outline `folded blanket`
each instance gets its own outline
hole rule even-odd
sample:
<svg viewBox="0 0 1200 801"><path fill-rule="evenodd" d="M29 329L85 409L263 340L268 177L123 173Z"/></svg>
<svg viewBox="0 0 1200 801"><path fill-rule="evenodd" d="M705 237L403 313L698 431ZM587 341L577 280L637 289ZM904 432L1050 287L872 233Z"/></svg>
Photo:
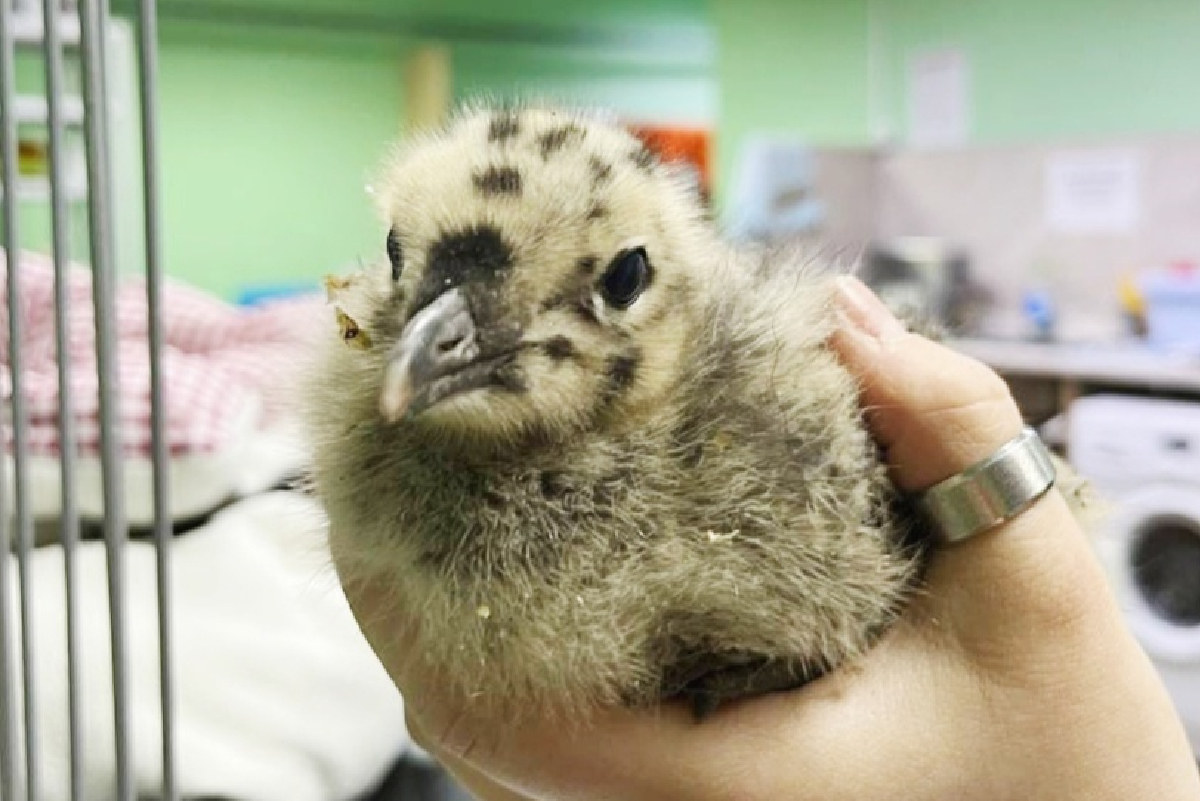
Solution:
<svg viewBox="0 0 1200 801"><path fill-rule="evenodd" d="M162 295L164 331L163 371L168 449L172 460L173 517L198 515L231 497L268 487L301 465L299 450L288 451L284 442L290 435L289 396L313 328L314 315L328 314L321 297L314 295L272 302L252 309L239 308L178 281L165 280ZM54 271L49 257L22 251L18 259L23 391L27 405L36 515L52 517L59 507L57 498L60 406L54 331ZM150 383L146 289L141 277L127 277L115 289L115 381L121 450L127 464L126 505L134 523L149 523ZM102 513L98 459L100 444L98 385L91 273L75 265L68 271L70 380L80 471L80 497L83 514L94 517ZM8 399L13 390L8 329L7 283L0 283L0 386ZM6 420L4 434L7 453L12 453L12 427ZM7 261L0 250L0 272L7 274Z"/></svg>

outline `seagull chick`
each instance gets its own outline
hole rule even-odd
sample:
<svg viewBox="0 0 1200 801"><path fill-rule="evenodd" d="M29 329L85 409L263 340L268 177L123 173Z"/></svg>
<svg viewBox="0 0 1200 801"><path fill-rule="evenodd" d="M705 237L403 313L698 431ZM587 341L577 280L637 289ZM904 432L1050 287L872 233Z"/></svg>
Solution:
<svg viewBox="0 0 1200 801"><path fill-rule="evenodd" d="M918 582L923 562L920 529L896 493L862 419L855 382L825 344L835 325L831 274L797 258L778 265L761 254L733 251L713 230L690 183L622 128L585 112L529 107L463 109L437 131L406 142L390 157L374 190L388 231L378 264L339 284L340 337L331 335L304 396L313 451L313 486L329 517L331 549L343 580L382 579L411 622L405 641L450 689L497 716L581 716L605 706L645 707L685 698L701 717L726 701L798 687L862 655L899 615Z"/></svg>

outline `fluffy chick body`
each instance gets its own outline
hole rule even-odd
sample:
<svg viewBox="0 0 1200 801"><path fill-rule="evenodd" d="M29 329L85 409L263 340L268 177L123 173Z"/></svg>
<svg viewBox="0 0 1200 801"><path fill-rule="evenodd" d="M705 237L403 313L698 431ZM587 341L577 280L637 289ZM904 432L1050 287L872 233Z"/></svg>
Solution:
<svg viewBox="0 0 1200 801"><path fill-rule="evenodd" d="M605 705L645 706L684 696L702 712L727 700L793 687L860 656L899 614L921 571L919 539L863 425L854 381L824 344L833 327L829 274L799 260L771 266L763 255L729 251L706 222L689 188L624 132L585 115L550 109L468 109L438 132L405 147L386 165L378 192L394 259L356 277L340 302L364 335L353 349L331 334L305 393L315 489L329 516L332 552L344 580L383 579L412 620L405 641L452 690L498 717L563 715L578 719ZM445 399L411 420L389 421L379 410L387 370L409 321L439 293L456 287L468 294L484 340L505 343L489 386ZM628 309L607 308L596 288L610 259L632 246L644 248L655 274L644 294Z"/></svg>

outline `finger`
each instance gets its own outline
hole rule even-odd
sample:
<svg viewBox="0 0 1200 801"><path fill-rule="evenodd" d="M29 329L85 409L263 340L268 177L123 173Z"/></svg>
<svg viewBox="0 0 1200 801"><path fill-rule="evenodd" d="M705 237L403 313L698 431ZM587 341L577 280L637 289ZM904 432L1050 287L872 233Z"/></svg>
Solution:
<svg viewBox="0 0 1200 801"><path fill-rule="evenodd" d="M1020 432L1024 421L1003 380L985 365L940 344L906 331L862 283L853 278L840 280L837 297L843 323L830 343L859 381L870 428L885 452L898 488L910 492L922 490L985 459ZM1075 631L1081 619L1109 601L1108 590L1087 540L1060 493L1052 491L1011 521L937 554L929 571L929 585L943 606L934 613L949 622L949 630L975 648L998 653L1027 641L1047 642L1047 636Z"/></svg>
<svg viewBox="0 0 1200 801"><path fill-rule="evenodd" d="M862 380L862 398L875 437L886 450L899 487L908 491L923 489L961 471L989 455L1019 433L1024 423L1005 383L997 374L978 361L908 331L859 280L851 278L839 282L838 300L844 323L831 342L851 370Z"/></svg>

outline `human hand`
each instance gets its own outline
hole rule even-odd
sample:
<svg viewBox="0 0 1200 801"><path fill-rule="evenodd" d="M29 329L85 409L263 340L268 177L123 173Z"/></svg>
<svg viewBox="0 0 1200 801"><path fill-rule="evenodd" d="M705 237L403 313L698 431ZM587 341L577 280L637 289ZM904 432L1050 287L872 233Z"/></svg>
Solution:
<svg viewBox="0 0 1200 801"><path fill-rule="evenodd" d="M406 699L411 731L425 747L483 799L619 799L626 801L797 799L1163 799L1200 798L1200 778L1178 719L1153 669L1128 632L1084 533L1059 492L1051 492L1011 522L934 555L924 588L899 624L862 660L799 690L730 705L697 726L683 706L669 705L652 713L613 710L577 732L536 724L502 728L473 721L469 707L439 693L437 677L425 675L394 632L402 630L404 611L389 604L387 587L348 583L345 588L365 633ZM902 490L920 491L986 457L1021 431L1022 419L1003 382L984 365L902 329L859 282L849 280L839 295L846 321L831 343L848 367L861 377L869 422Z"/></svg>

